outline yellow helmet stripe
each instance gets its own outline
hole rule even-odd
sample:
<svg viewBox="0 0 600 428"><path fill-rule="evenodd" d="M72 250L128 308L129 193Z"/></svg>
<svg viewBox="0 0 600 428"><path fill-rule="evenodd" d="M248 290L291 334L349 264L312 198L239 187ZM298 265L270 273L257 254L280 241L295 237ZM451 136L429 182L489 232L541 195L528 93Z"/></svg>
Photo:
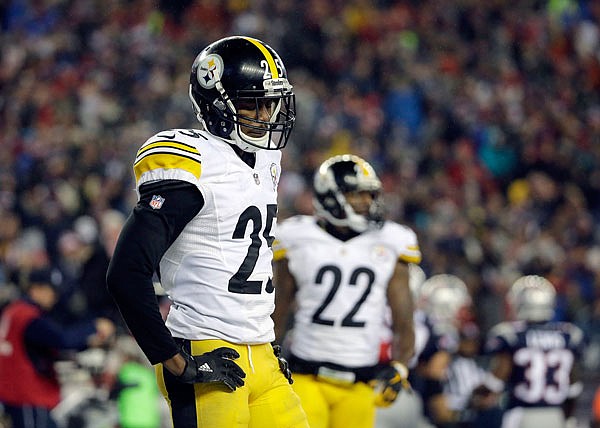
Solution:
<svg viewBox="0 0 600 428"><path fill-rule="evenodd" d="M279 78L279 72L273 57L267 48L259 41L255 39L247 37L243 37L247 40L256 46L263 54L269 66L272 78Z"/></svg>

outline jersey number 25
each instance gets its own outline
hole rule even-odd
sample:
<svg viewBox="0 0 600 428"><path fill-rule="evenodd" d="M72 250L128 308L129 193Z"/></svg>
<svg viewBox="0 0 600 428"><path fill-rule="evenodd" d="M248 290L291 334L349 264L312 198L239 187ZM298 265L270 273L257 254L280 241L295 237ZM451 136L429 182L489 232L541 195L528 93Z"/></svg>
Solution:
<svg viewBox="0 0 600 428"><path fill-rule="evenodd" d="M249 206L240 216L232 236L233 239L244 239L247 226L250 221L253 226L250 235L251 243L247 250L247 253L238 270L229 281L228 286L228 290L233 293L244 294L260 294L262 290L262 281L250 281L249 279L255 267L257 262L262 241L259 235L262 229L262 218L260 209L255 206ZM274 219L277 213L277 204L268 204L266 214L266 223L262 234L268 246L271 247L275 237L270 235ZM270 277L265 288L266 293L272 293L274 289L272 281Z"/></svg>

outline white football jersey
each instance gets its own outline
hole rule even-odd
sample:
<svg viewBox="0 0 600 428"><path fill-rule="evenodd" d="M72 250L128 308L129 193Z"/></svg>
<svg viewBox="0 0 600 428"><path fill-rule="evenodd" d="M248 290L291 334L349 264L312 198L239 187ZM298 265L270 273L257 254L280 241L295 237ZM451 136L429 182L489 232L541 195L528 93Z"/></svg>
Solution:
<svg viewBox="0 0 600 428"><path fill-rule="evenodd" d="M180 235L165 253L160 263L161 284L172 301L166 323L174 337L197 340L206 339L221 339L236 343L266 343L274 340L273 322L270 316L274 309L274 297L272 279L272 230L277 210L277 185L280 178L280 151L262 150L256 152L256 163L254 169L243 162L229 145L202 130L175 129L161 132L150 138L139 150L134 165L137 190L144 183L170 179L182 180L196 185L204 197L204 207L186 226ZM153 201L155 209L160 209L162 195L155 195Z"/></svg>
<svg viewBox="0 0 600 428"><path fill-rule="evenodd" d="M329 362L355 368L374 365L378 362L382 331L385 327L385 315L387 300L387 288L398 260L419 264L421 258L416 235L410 228L389 221L385 222L383 228L365 232L347 241L339 240L321 228L312 216L296 216L282 222L276 229L275 259L287 258L290 271L295 278L298 289L296 295L296 308L291 344L291 352L300 358L312 361Z"/></svg>

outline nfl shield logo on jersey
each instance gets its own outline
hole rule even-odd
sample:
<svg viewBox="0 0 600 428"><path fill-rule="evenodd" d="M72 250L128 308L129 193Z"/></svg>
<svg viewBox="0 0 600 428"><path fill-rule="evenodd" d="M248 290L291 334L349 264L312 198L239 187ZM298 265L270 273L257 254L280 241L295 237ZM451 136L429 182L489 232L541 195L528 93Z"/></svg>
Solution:
<svg viewBox="0 0 600 428"><path fill-rule="evenodd" d="M156 210L161 208L165 200L164 198L159 195L153 195L151 200L149 203L150 207Z"/></svg>

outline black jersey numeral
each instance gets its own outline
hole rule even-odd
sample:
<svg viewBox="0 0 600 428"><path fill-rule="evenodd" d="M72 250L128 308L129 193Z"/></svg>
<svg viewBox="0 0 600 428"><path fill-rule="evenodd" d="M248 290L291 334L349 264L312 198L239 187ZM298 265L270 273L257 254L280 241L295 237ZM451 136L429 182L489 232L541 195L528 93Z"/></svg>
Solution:
<svg viewBox="0 0 600 428"><path fill-rule="evenodd" d="M233 293L242 294L260 294L262 290L262 281L248 281L256 265L262 241L259 235L262 228L262 218L260 209L255 206L250 206L241 214L239 218L232 236L233 239L244 239L248 223L252 222L252 230L250 234L251 242L249 246L245 257L238 270L229 281L228 290ZM262 234L264 239L270 248L275 238L270 234L274 219L277 213L277 204L268 204L267 209L266 224ZM268 293L272 293L274 290L273 284L271 279L269 279L264 290Z"/></svg>
<svg viewBox="0 0 600 428"><path fill-rule="evenodd" d="M321 316L323 312L329 305L338 291L342 282L342 272L340 268L334 265L325 265L320 268L315 279L315 284L322 284L326 273L331 273L331 287L325 299L312 316L312 322L318 324L332 326L334 325L334 320L326 319ZM370 292L375 281L375 274L371 269L363 267L359 267L352 272L348 284L352 286L356 286L358 282L358 278L362 275L367 276L367 286L363 293L351 309L342 320L341 326L346 327L364 327L365 321L358 321L354 319L361 306L366 300Z"/></svg>

